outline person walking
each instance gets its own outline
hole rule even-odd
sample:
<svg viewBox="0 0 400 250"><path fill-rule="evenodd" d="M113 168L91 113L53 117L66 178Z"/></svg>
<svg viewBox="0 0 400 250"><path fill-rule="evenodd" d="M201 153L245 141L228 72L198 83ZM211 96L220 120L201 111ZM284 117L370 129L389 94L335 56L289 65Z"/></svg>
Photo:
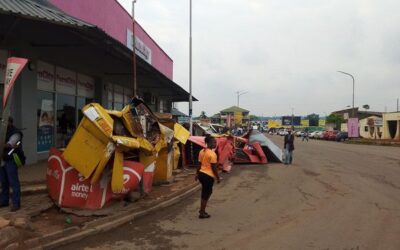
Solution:
<svg viewBox="0 0 400 250"><path fill-rule="evenodd" d="M198 168L195 180L199 180L202 186L201 197L201 201L199 213L199 218L201 219L210 218L210 215L206 211L207 203L213 191L214 179L216 179L218 184L220 182L220 178L218 174L217 163L217 154L212 150L216 148L216 142L215 138L211 137L211 135L206 135L205 142L207 147L199 152L199 161L201 164Z"/></svg>
<svg viewBox="0 0 400 250"><path fill-rule="evenodd" d="M12 192L11 198L12 202L11 212L14 212L20 209L20 201L21 197L20 184L18 173L17 165L15 160L13 154L17 154L17 156L22 164L22 166L25 162L25 158L24 154L22 150L22 140L23 134L13 125L13 121L12 117L9 117L6 135L6 139L3 153L2 164L0 168L0 180L2 189L0 195L0 207L4 207L9 206L9 199L10 197L9 190L11 186Z"/></svg>
<svg viewBox="0 0 400 250"><path fill-rule="evenodd" d="M306 140L309 141L309 135L307 130L305 130L303 134L303 136L302 141Z"/></svg>
<svg viewBox="0 0 400 250"><path fill-rule="evenodd" d="M292 132L292 129L289 128L288 130L288 134L285 135L284 140L285 158L284 163L285 165L292 164L293 159L294 143L294 136Z"/></svg>

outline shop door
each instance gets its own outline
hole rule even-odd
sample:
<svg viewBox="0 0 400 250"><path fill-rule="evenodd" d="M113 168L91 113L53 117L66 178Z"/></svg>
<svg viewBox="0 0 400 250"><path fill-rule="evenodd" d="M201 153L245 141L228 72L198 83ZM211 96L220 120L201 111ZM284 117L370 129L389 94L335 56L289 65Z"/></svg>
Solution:
<svg viewBox="0 0 400 250"><path fill-rule="evenodd" d="M397 132L397 130L398 124L397 126L397 121L388 121L388 126L389 132L391 139L394 139Z"/></svg>
<svg viewBox="0 0 400 250"><path fill-rule="evenodd" d="M57 121L56 148L62 148L66 147L74 132L76 128L76 113L75 96L68 95L62 94L57 94Z"/></svg>

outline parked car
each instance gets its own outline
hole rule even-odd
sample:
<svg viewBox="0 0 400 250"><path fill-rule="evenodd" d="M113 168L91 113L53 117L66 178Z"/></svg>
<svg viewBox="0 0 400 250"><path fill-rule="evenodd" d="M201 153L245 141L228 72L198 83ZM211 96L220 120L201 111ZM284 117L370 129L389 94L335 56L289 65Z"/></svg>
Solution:
<svg viewBox="0 0 400 250"><path fill-rule="evenodd" d="M329 135L330 135L332 131L325 131L323 134L321 139L328 140L329 139Z"/></svg>
<svg viewBox="0 0 400 250"><path fill-rule="evenodd" d="M298 137L302 136L304 132L299 130L300 131L296 131L295 134L295 136Z"/></svg>
<svg viewBox="0 0 400 250"><path fill-rule="evenodd" d="M309 138L316 139L316 134L317 136L318 131L314 131L310 133L309 134Z"/></svg>
<svg viewBox="0 0 400 250"><path fill-rule="evenodd" d="M322 139L323 137L323 135L324 131L317 131L314 136L314 139Z"/></svg>
<svg viewBox="0 0 400 250"><path fill-rule="evenodd" d="M343 141L348 140L348 132L340 132L338 133L337 134L335 139L337 140L335 141Z"/></svg>
<svg viewBox="0 0 400 250"><path fill-rule="evenodd" d="M334 140L336 140L336 136L338 133L338 131L331 131L331 133L329 133L328 140L336 141Z"/></svg>
<svg viewBox="0 0 400 250"><path fill-rule="evenodd" d="M280 129L278 132L279 135L284 136L287 134L288 134L288 133L287 129Z"/></svg>

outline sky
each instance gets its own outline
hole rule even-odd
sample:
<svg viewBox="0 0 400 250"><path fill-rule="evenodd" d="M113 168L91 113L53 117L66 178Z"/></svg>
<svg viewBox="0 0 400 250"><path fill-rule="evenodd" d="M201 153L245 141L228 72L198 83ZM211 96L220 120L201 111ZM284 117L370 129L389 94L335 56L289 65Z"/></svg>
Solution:
<svg viewBox="0 0 400 250"><path fill-rule="evenodd" d="M396 111L396 99L400 97L400 28L399 1L395 0L234 0L193 0L193 76L192 80L193 94L199 101L194 103L193 112L196 117L203 110L208 115L213 115L223 109L237 104L236 91L249 91L240 97L240 107L250 110L251 114L268 116L281 115L304 115L315 113L323 115L352 106L352 78L336 71L346 71L355 77L355 108L368 104L371 111ZM189 87L189 0L137 0L135 7L135 17L142 26L174 61L174 81L188 91ZM131 0L118 0L131 13ZM185 102L178 106L181 111L188 113L188 107Z"/></svg>

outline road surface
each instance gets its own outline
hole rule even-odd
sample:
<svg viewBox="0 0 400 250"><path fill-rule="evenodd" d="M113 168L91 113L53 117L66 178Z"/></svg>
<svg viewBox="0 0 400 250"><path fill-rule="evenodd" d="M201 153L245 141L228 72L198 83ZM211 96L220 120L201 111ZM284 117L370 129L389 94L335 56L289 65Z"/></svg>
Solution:
<svg viewBox="0 0 400 250"><path fill-rule="evenodd" d="M225 177L221 184L216 185L208 209L211 219L198 220L199 193L181 203L135 221L111 232L97 235L66 247L65 249L223 249L336 249L344 250L357 249L400 249L400 148L359 145L350 145L341 143L322 141L302 142L296 138L294 160L294 164L288 167L282 164L254 165L236 165L233 172ZM281 147L283 137L273 135L272 139Z"/></svg>

